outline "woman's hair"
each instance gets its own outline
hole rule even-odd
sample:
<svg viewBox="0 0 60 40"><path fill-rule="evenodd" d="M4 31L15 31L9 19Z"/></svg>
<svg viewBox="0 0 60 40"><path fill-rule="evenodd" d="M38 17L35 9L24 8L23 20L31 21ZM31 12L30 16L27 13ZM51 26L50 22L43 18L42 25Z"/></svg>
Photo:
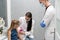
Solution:
<svg viewBox="0 0 60 40"><path fill-rule="evenodd" d="M28 12L24 15L26 16L30 18L31 18L29 22L28 20L27 28L27 31L30 31L32 27L32 15L31 12Z"/></svg>
<svg viewBox="0 0 60 40"><path fill-rule="evenodd" d="M17 20L13 20L12 19L11 24L9 29L13 29L14 27L14 25L19 25L19 21Z"/></svg>

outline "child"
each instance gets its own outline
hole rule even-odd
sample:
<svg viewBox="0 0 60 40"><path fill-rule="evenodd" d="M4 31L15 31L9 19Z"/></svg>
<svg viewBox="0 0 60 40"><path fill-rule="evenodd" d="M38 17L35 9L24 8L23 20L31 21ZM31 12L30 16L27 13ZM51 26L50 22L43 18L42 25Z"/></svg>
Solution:
<svg viewBox="0 0 60 40"><path fill-rule="evenodd" d="M8 30L8 40L18 40L18 38L21 40L22 40L22 39L19 33L17 28L19 27L19 21L17 20L12 20L10 28Z"/></svg>

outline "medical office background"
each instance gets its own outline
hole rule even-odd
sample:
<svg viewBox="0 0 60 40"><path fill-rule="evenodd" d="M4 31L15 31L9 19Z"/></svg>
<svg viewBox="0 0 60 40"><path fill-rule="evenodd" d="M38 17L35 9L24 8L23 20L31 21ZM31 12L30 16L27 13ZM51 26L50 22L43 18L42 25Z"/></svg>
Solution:
<svg viewBox="0 0 60 40"><path fill-rule="evenodd" d="M41 28L39 22L40 24L40 22L44 15L45 9L45 7L40 5L39 0L0 0L0 17L2 17L5 21L5 28L9 28L10 23L12 19L19 19L19 17L24 16L25 13L29 11L30 12L33 14L33 19L35 20L34 33L34 38L35 36L34 40L44 40L44 35L45 31L44 30L46 29ZM57 31L56 36L57 40L60 40L60 35L59 37L60 34L60 30L59 32L60 28L60 24L59 26L60 22L60 7L59 3L60 5L60 0L49 0L56 9L56 19ZM4 30L5 30L5 29L4 28ZM7 30L6 29L6 31L7 31ZM6 34L5 35L6 37Z"/></svg>

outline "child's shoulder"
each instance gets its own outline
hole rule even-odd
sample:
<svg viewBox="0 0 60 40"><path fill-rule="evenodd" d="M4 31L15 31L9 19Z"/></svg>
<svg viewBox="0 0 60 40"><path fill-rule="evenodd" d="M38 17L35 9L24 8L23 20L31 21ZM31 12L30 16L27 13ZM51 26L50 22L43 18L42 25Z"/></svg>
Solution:
<svg viewBox="0 0 60 40"><path fill-rule="evenodd" d="M11 34L11 30L9 28L7 32L10 34Z"/></svg>

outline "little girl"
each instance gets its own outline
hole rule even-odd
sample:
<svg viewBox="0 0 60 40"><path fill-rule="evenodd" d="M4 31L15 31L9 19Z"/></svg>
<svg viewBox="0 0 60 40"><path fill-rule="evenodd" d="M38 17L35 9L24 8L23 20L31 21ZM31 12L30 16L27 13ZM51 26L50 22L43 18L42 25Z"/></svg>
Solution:
<svg viewBox="0 0 60 40"><path fill-rule="evenodd" d="M18 28L20 24L18 20L12 20L10 28L8 30L8 40L18 40L19 37L19 40L23 40L22 39L18 31Z"/></svg>

